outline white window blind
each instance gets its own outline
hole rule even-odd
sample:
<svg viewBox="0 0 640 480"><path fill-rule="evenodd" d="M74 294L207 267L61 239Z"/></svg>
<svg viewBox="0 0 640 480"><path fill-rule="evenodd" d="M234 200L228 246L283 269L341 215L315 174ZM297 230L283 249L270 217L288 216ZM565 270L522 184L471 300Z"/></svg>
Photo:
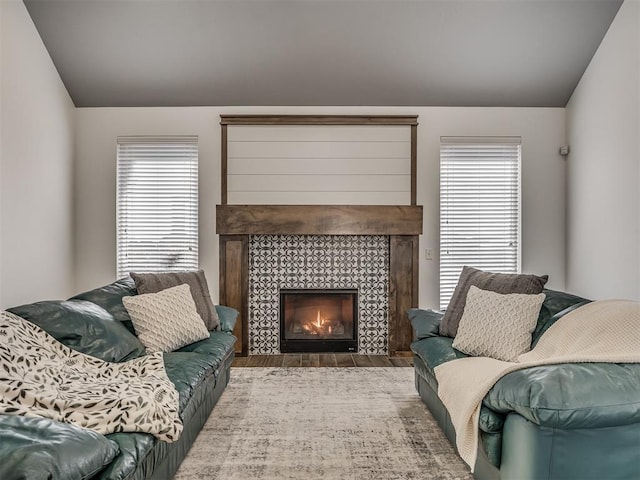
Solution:
<svg viewBox="0 0 640 480"><path fill-rule="evenodd" d="M520 173L521 141L519 137L483 137L479 138L459 137L442 137L440 153L440 308L446 308L457 283L462 267L466 265L493 272L520 273Z"/></svg>
<svg viewBox="0 0 640 480"><path fill-rule="evenodd" d="M119 278L131 272L148 272L190 270L196 269L198 265L198 148L197 137L117 137L117 270Z"/></svg>

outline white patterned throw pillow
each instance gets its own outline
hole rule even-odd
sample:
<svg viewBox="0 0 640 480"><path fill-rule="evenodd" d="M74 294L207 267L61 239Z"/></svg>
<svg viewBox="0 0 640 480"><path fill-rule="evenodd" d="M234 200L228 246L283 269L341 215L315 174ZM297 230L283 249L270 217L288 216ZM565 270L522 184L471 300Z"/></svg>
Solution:
<svg viewBox="0 0 640 480"><path fill-rule="evenodd" d="M136 295L123 297L122 301L130 316L138 338L146 348L147 353L158 352L168 352L209 337L209 331L198 313L188 284L184 284L154 293Z"/></svg>
<svg viewBox="0 0 640 480"><path fill-rule="evenodd" d="M484 356L506 361L515 362L520 354L525 353L531 349L531 335L536 325L540 309L545 297L543 293L534 295L526 294L501 294L471 286L468 293L464 310L457 333L453 342L453 347L462 352L474 356Z"/></svg>

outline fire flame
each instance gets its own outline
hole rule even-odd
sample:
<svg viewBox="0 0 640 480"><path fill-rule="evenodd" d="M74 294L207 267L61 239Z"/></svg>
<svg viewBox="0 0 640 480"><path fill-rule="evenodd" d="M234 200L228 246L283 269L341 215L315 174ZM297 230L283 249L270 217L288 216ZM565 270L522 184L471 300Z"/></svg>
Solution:
<svg viewBox="0 0 640 480"><path fill-rule="evenodd" d="M318 310L315 319L302 324L301 327L307 332L314 335L320 335L331 334L333 330L331 322L324 318L320 310Z"/></svg>
<svg viewBox="0 0 640 480"><path fill-rule="evenodd" d="M312 314L313 310L305 312L294 320L293 327L295 334L304 334L318 338L335 337L341 337L346 334L346 327L345 322L341 317L339 312L329 310L324 316L321 309L317 309L315 315Z"/></svg>

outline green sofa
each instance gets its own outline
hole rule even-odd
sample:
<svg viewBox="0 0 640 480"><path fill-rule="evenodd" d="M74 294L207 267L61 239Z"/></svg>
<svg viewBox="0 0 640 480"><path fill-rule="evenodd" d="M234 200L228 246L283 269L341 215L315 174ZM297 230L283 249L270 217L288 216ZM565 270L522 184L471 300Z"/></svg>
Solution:
<svg viewBox="0 0 640 480"><path fill-rule="evenodd" d="M480 411L478 456L474 470L474 478L481 480L589 480L640 479L640 364L583 363L542 366L515 371L501 378L484 398ZM439 329L442 313L432 310L410 309L409 314L417 338L411 345L414 361L416 389L451 443L455 446L455 432L448 413L437 394L438 385L433 371L437 365L466 356L452 347L453 338L440 336ZM557 291L545 290L546 298L542 306L532 340L534 346L544 332L560 317L590 300Z"/></svg>
<svg viewBox="0 0 640 480"><path fill-rule="evenodd" d="M221 322L221 331L212 331L208 338L164 355L165 370L179 392L179 409L184 428L180 439L173 443L165 443L146 433L115 433L104 436L86 429L41 418L31 418L0 414L0 480L78 479L131 480L172 478L228 383L236 339L232 333L238 312L228 307L215 306ZM105 360L115 362L125 361L144 354L144 347L137 339L130 319L122 303L122 297L137 294L133 280L126 278L96 289L77 295L66 301L44 301L12 308L7 310L38 325L59 341L74 349Z"/></svg>

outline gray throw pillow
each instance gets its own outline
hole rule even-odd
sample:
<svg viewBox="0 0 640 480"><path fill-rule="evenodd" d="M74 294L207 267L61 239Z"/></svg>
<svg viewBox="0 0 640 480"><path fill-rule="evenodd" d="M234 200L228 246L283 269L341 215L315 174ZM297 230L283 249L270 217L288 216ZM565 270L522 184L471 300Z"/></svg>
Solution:
<svg viewBox="0 0 640 480"><path fill-rule="evenodd" d="M541 293L548 279L548 275L540 276L525 274L509 274L486 272L468 266L464 266L453 294L441 322L439 332L443 336L455 337L463 314L469 289L472 286L502 294L518 293L523 294L537 294Z"/></svg>
<svg viewBox="0 0 640 480"><path fill-rule="evenodd" d="M220 321L210 295L206 279L203 270L198 271L178 272L150 273L131 273L131 276L134 280L138 294L156 293L169 288L184 284L189 285L196 307L198 313L204 322L208 330L220 330Z"/></svg>

